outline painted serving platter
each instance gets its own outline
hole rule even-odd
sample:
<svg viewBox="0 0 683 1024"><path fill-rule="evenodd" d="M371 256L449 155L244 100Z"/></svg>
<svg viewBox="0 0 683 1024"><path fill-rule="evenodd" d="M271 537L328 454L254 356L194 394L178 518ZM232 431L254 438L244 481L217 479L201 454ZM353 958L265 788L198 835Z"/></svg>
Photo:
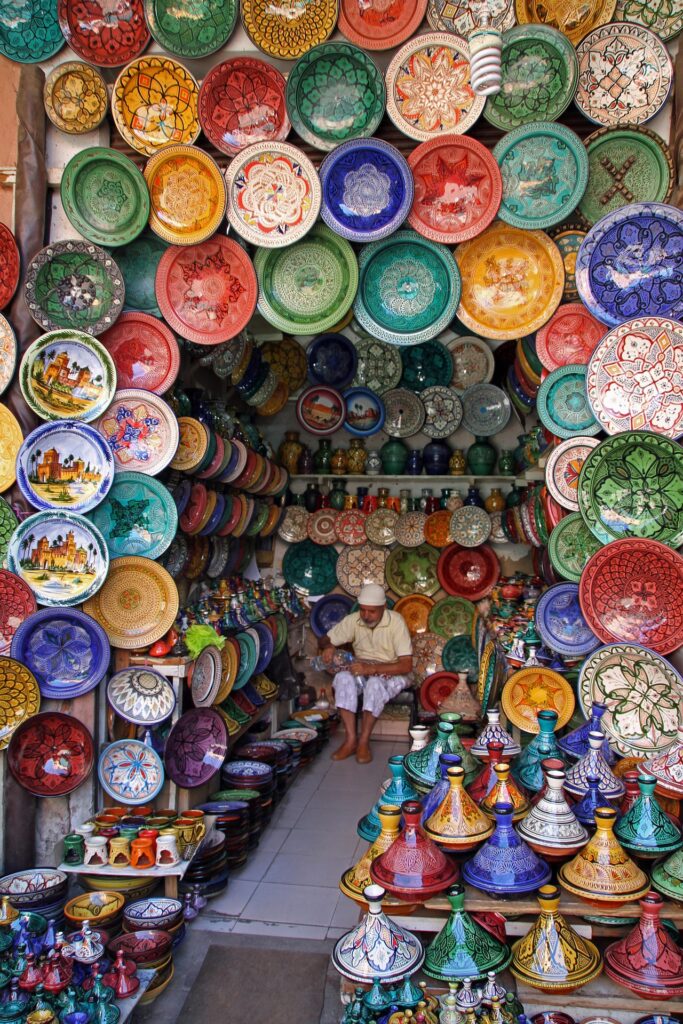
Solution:
<svg viewBox="0 0 683 1024"><path fill-rule="evenodd" d="M104 67L114 67L132 61L146 48L150 38L144 11L143 0L119 0L113 8L106 0L84 0L76 4L67 0L59 0L58 9L59 24L64 37L72 50L81 58L91 64Z"/></svg>
<svg viewBox="0 0 683 1024"><path fill-rule="evenodd" d="M451 543L453 539L450 534L450 528L451 512L446 508L442 508L428 515L424 525L424 533L426 542L431 545L438 548L442 548Z"/></svg>
<svg viewBox="0 0 683 1024"><path fill-rule="evenodd" d="M434 674L443 670L442 655L445 643L443 638L435 634L427 632L418 634L413 637L413 672L418 681L422 681L426 677Z"/></svg>
<svg viewBox="0 0 683 1024"><path fill-rule="evenodd" d="M5 224L0 224L0 309L4 309L9 303L16 291L20 276L20 256L17 244L13 234Z"/></svg>
<svg viewBox="0 0 683 1024"><path fill-rule="evenodd" d="M193 788L203 784L213 777L220 768L227 753L227 730L222 718L213 708L193 708L185 712L173 728L167 740L164 756L167 774L176 784L185 788Z"/></svg>
<svg viewBox="0 0 683 1024"><path fill-rule="evenodd" d="M52 420L63 419L89 421L96 419L110 404L116 387L116 370L110 355L101 343L82 332L71 330L56 330L43 335L31 344L25 352L20 367L20 386L27 404L41 419Z"/></svg>
<svg viewBox="0 0 683 1024"><path fill-rule="evenodd" d="M405 548L413 548L424 544L425 538L425 527L427 519L426 513L419 511L403 512L396 523L394 532L396 541Z"/></svg>
<svg viewBox="0 0 683 1024"><path fill-rule="evenodd" d="M589 560L603 546L593 535L578 512L573 512L561 519L551 531L548 546L548 553L551 565L560 577L578 583ZM594 625L590 627L596 632Z"/></svg>
<svg viewBox="0 0 683 1024"><path fill-rule="evenodd" d="M112 560L107 579L101 590L84 605L84 610L96 620L104 629L112 646L125 649L145 647L152 644L166 633L174 623L178 610L179 601L177 588L171 576L160 564L144 557L128 556Z"/></svg>
<svg viewBox="0 0 683 1024"><path fill-rule="evenodd" d="M194 76L181 64L167 56L149 55L130 62L120 73L114 85L112 97L112 113L115 126L126 143L140 153L150 157L170 144L195 142L199 134L198 100L199 88Z"/></svg>
<svg viewBox="0 0 683 1024"><path fill-rule="evenodd" d="M6 491L14 484L16 477L16 460L23 441L23 437L21 427L17 419L7 406L0 405L0 435L3 440L0 450L0 491Z"/></svg>
<svg viewBox="0 0 683 1024"><path fill-rule="evenodd" d="M551 450L546 460L545 469L546 485L551 496L564 508L577 512L579 507L577 494L579 474L587 456L599 443L596 438L584 436L574 436L563 441Z"/></svg>
<svg viewBox="0 0 683 1024"><path fill-rule="evenodd" d="M325 333L315 338L309 346L306 352L309 379L313 384L329 386L336 389L343 388L349 385L355 375L357 363L356 349L345 336L337 333Z"/></svg>
<svg viewBox="0 0 683 1024"><path fill-rule="evenodd" d="M425 388L419 395L425 410L425 419L422 429L426 436L435 439L446 438L455 432L459 427L463 417L463 408L462 403L455 389L451 387L439 384Z"/></svg>
<svg viewBox="0 0 683 1024"><path fill-rule="evenodd" d="M342 394L345 410L344 428L350 433L355 436L367 437L375 434L382 429L385 419L385 408L382 399L368 388L355 386L348 389Z"/></svg>
<svg viewBox="0 0 683 1024"><path fill-rule="evenodd" d="M367 544L355 547L345 547L339 555L336 567L337 581L348 594L357 598L364 584L371 583L378 584L386 589L385 574L385 568L388 552L386 548Z"/></svg>
<svg viewBox="0 0 683 1024"><path fill-rule="evenodd" d="M55 3L44 0L23 0L20 5L13 4L7 7L0 22L0 53L9 59L21 63L36 63L49 59L65 45L57 15L57 7Z"/></svg>
<svg viewBox="0 0 683 1024"><path fill-rule="evenodd" d="M424 406L418 395L404 388L395 388L382 394L385 410L385 416L384 431L392 437L406 437L414 435L420 431L424 423L426 413Z"/></svg>
<svg viewBox="0 0 683 1024"><path fill-rule="evenodd" d="M334 547L319 545L308 539L299 543L290 545L284 555L282 563L282 572L286 582L304 594L324 595L334 588L336 580L336 569L338 553Z"/></svg>
<svg viewBox="0 0 683 1024"><path fill-rule="evenodd" d="M403 370L400 382L401 387L416 393L422 392L427 388L441 384L445 380L450 380L453 370L453 363L451 355L447 347L437 340L430 340L419 344L405 347L401 352Z"/></svg>
<svg viewBox="0 0 683 1024"><path fill-rule="evenodd" d="M114 712L129 722L147 727L152 727L160 724L170 717L175 707L176 699L172 686L162 674L150 668L127 668L114 674L109 680L107 686L107 699Z"/></svg>
<svg viewBox="0 0 683 1024"><path fill-rule="evenodd" d="M373 338L363 332L363 336L354 341L357 355L357 364L353 384L368 387L376 393L383 396L398 385L402 372L401 350L396 347Z"/></svg>
<svg viewBox="0 0 683 1024"><path fill-rule="evenodd" d="M6 749L13 733L21 724L32 717L39 711L41 699L38 684L32 673L25 665L11 657L0 656L0 750Z"/></svg>
<svg viewBox="0 0 683 1024"><path fill-rule="evenodd" d="M280 523L278 529L278 534L281 538L289 543L295 543L306 539L307 535L307 524L310 513L304 508L300 506L288 506Z"/></svg>
<svg viewBox="0 0 683 1024"><path fill-rule="evenodd" d="M576 258L581 244L588 232L577 226L565 229L555 229L551 231L550 235L560 254L565 274L565 278L562 299L566 302L575 302L578 298L578 291L576 287L575 274ZM588 189L583 198L590 193Z"/></svg>
<svg viewBox="0 0 683 1024"><path fill-rule="evenodd" d="M174 384L180 367L180 351L174 334L159 318L142 312L124 311L115 324L100 336L99 340L112 357L116 369L117 385L120 389L135 388L162 394Z"/></svg>
<svg viewBox="0 0 683 1024"><path fill-rule="evenodd" d="M450 534L453 542L463 547L474 548L483 544L489 539L491 532L491 522L489 514L485 509L472 505L463 505L452 513L450 523Z"/></svg>
<svg viewBox="0 0 683 1024"><path fill-rule="evenodd" d="M501 706L509 722L525 732L535 734L539 732L537 713L542 710L553 710L557 712L558 717L555 729L562 728L570 719L575 709L575 698L571 687L561 674L550 669L538 666L531 668L525 668L513 673L504 685L501 697Z"/></svg>
<svg viewBox="0 0 683 1024"><path fill-rule="evenodd" d="M461 243L454 252L463 284L457 316L467 328L484 337L496 340L508 340L532 333L546 323L561 301L564 285L564 266L558 248L544 232L518 229L501 223L494 223L474 239Z"/></svg>
<svg viewBox="0 0 683 1024"><path fill-rule="evenodd" d="M463 392L468 388L476 384L485 384L491 381L495 367L495 361L490 345L482 339L472 336L459 336L446 341L453 361L453 369L451 384L457 392Z"/></svg>
<svg viewBox="0 0 683 1024"><path fill-rule="evenodd" d="M114 478L114 460L109 447L94 427L76 421L64 420L57 423L42 424L26 437L17 456L17 482L25 498L37 509L65 509L77 513L83 513L92 509L107 496Z"/></svg>
<svg viewBox="0 0 683 1024"><path fill-rule="evenodd" d="M122 739L114 742L105 747L99 757L98 766L98 777L104 791L116 801L128 805L136 806L152 802L160 793L165 781L164 766L158 754L150 745L135 739Z"/></svg>
<svg viewBox="0 0 683 1024"><path fill-rule="evenodd" d="M471 128L483 110L485 97L475 95L470 82L469 49L465 41L445 31L417 36L402 46L393 58L386 71L387 93L387 113L398 129L410 138L422 141L446 134L463 134Z"/></svg>
<svg viewBox="0 0 683 1024"><path fill-rule="evenodd" d="M337 538L341 543L349 547L359 547L366 544L367 540L366 527L367 516L361 511L354 509L342 511L337 518L335 527Z"/></svg>
<svg viewBox="0 0 683 1024"><path fill-rule="evenodd" d="M178 515L176 505L168 489L154 478L140 472L119 472L107 496L89 515L89 519L97 526L105 540L111 559L127 555L138 555L153 559L159 558L168 548L176 533L178 525Z"/></svg>
<svg viewBox="0 0 683 1024"><path fill-rule="evenodd" d="M589 225L616 209L633 202L668 202L672 192L675 178L671 150L660 136L646 127L600 128L584 140L589 160L589 183L578 210Z"/></svg>
<svg viewBox="0 0 683 1024"><path fill-rule="evenodd" d="M463 426L476 436L492 436L503 430L509 421L511 414L511 406L509 398L502 389L490 384L475 384L465 390L461 398L463 410Z"/></svg>
<svg viewBox="0 0 683 1024"><path fill-rule="evenodd" d="M321 207L321 191L319 179L313 163L297 147L285 142L273 141L257 143L247 146L234 157L226 173L228 199L227 214L229 223L241 237L255 245L266 248L281 248L303 238L315 224Z"/></svg>
<svg viewBox="0 0 683 1024"><path fill-rule="evenodd" d="M471 635L472 626L477 613L474 604L465 598L456 596L449 596L438 601L429 613L428 624L429 630L442 636L447 639L455 635Z"/></svg>
<svg viewBox="0 0 683 1024"><path fill-rule="evenodd" d="M18 519L9 503L0 496L0 567L4 567L6 563L6 555L10 539L18 524ZM0 479L5 470L1 459L0 462ZM17 446L17 452L21 442L19 439ZM13 466L13 460L8 464ZM0 424L0 428L5 425Z"/></svg>
<svg viewBox="0 0 683 1024"><path fill-rule="evenodd" d="M423 594L431 597L439 588L439 582L436 575L436 567L439 556L439 551L427 544L423 543L409 548L398 545L389 552L385 568L386 581L390 589L401 597L413 594Z"/></svg>
<svg viewBox="0 0 683 1024"><path fill-rule="evenodd" d="M24 284L26 301L30 314L44 331L65 329L84 332L95 337L113 324L123 308L125 289L122 275L113 257L103 249L90 242L70 240L54 243L40 250L29 263Z"/></svg>
<svg viewBox="0 0 683 1024"><path fill-rule="evenodd" d="M39 797L51 797L64 796L74 791L89 777L93 767L95 754L92 736L86 727L75 717L57 712L51 711L36 714L20 725L11 737L7 753L7 764L16 781L28 792Z"/></svg>
<svg viewBox="0 0 683 1024"><path fill-rule="evenodd" d="M306 389L299 397L296 408L297 419L306 430L318 436L324 436L332 434L342 426L346 413L344 399L335 389L324 386L315 385Z"/></svg>
<svg viewBox="0 0 683 1024"><path fill-rule="evenodd" d="M433 599L425 594L413 593L399 599L396 603L393 610L400 614L405 621L411 636L427 632L428 628L428 617L434 605Z"/></svg>
<svg viewBox="0 0 683 1024"><path fill-rule="evenodd" d="M500 575L500 567L497 557L491 548L485 544L477 548L468 549L452 543L441 552L437 566L438 579L446 594L457 597L464 597L472 602L478 601L489 594L495 585Z"/></svg>
<svg viewBox="0 0 683 1024"><path fill-rule="evenodd" d="M190 688L192 700L195 707L207 707L215 703L222 683L222 664L221 653L215 645L204 647L194 661Z"/></svg>
<svg viewBox="0 0 683 1024"><path fill-rule="evenodd" d="M75 135L90 132L97 128L107 115L109 103L106 82L97 69L80 61L66 61L51 70L45 80L43 95L45 110L53 125L67 134Z"/></svg>
<svg viewBox="0 0 683 1024"><path fill-rule="evenodd" d="M216 232L225 217L227 201L226 185L219 167L212 157L199 148L184 144L173 144L165 147L149 159L144 170L144 176L149 190L151 207L149 226L164 241L177 245L193 245L206 240Z"/></svg>
<svg viewBox="0 0 683 1024"><path fill-rule="evenodd" d="M542 0L515 0L515 14L519 25L536 24L547 24L563 32L575 46L591 30L610 21L614 13L617 0L596 0L588 5L579 0L569 0L560 4L548 4Z"/></svg>
<svg viewBox="0 0 683 1024"><path fill-rule="evenodd" d="M178 420L169 405L155 394L139 389L125 389L116 392L107 411L96 424L96 428L109 445L114 457L117 470L135 470L153 476L161 472L173 458L178 447L179 433Z"/></svg>
<svg viewBox="0 0 683 1024"><path fill-rule="evenodd" d="M338 28L345 37L357 45L369 50L384 50L394 48L413 36L419 28L424 16L428 0L390 0L389 4L380 0L370 0L369 4L361 0L340 0Z"/></svg>
<svg viewBox="0 0 683 1024"><path fill-rule="evenodd" d="M63 210L76 232L95 244L109 247L123 245L133 241L145 228L150 214L150 198L144 178L132 160L112 149L104 147L89 147L79 151L69 161L63 171L60 186L60 194Z"/></svg>
<svg viewBox="0 0 683 1024"><path fill-rule="evenodd" d="M167 0L144 0L145 17L152 36L163 49L178 56L197 59L210 55L223 47L230 37L236 25L239 7L237 0L206 0L199 7L191 0L182 0L178 3Z"/></svg>
<svg viewBox="0 0 683 1024"><path fill-rule="evenodd" d="M601 426L594 416L586 391L586 364L569 364L551 372L543 382L538 392L536 405L538 416L544 426L556 437L567 438L574 436L591 436L600 432Z"/></svg>
<svg viewBox="0 0 683 1024"><path fill-rule="evenodd" d="M662 4L653 4L648 0L617 0L614 16L614 21L642 24L657 34L659 38L665 41L670 41L683 30L683 10L679 10L676 5Z"/></svg>
<svg viewBox="0 0 683 1024"><path fill-rule="evenodd" d="M569 364L586 364L600 341L606 333L605 326L592 315L582 304L577 302L560 305L549 321L536 333L536 351L546 370L553 371Z"/></svg>
<svg viewBox="0 0 683 1024"><path fill-rule="evenodd" d="M306 525L308 538L317 544L325 546L333 545L337 542L336 529L336 522L337 512L330 509L321 509L309 514Z"/></svg>
<svg viewBox="0 0 683 1024"><path fill-rule="evenodd" d="M307 361L305 352L302 346L292 338L285 337L278 341L266 341L261 347L261 353L278 377L285 383L290 394L298 392L305 382L307 374Z"/></svg>
<svg viewBox="0 0 683 1024"><path fill-rule="evenodd" d="M428 23L433 30L443 32L450 32L467 40L473 30L481 26L481 16L485 12L490 19L489 23L491 27L503 32L515 24L514 0L428 0L426 15Z"/></svg>
<svg viewBox="0 0 683 1024"><path fill-rule="evenodd" d="M241 0L240 10L243 27L253 43L271 58L294 61L315 46L326 41L335 28L338 12L337 0L310 0L303 6L296 9L293 16L289 0Z"/></svg>
<svg viewBox="0 0 683 1024"><path fill-rule="evenodd" d="M0 654L5 655L9 653L13 637L24 622L36 612L36 605L35 598L31 589L22 579L6 569L0 568Z"/></svg>
<svg viewBox="0 0 683 1024"><path fill-rule="evenodd" d="M562 656L574 659L584 657L600 645L600 641L584 617L579 602L579 589L578 584L571 582L555 584L547 589L537 601L534 614L536 628L545 645Z"/></svg>
<svg viewBox="0 0 683 1024"><path fill-rule="evenodd" d="M313 604L310 615L310 621L311 629L318 638L327 634L339 622L350 613L353 602L348 595L340 594L329 594L321 598Z"/></svg>
<svg viewBox="0 0 683 1024"><path fill-rule="evenodd" d="M12 657L26 665L35 677L44 697L63 700L80 696L96 687L109 669L110 647L106 634L91 617L76 609L61 608L59 612L42 608L18 627L12 641Z"/></svg>
<svg viewBox="0 0 683 1024"><path fill-rule="evenodd" d="M230 156L253 143L283 141L289 133L291 126L285 104L285 78L277 68L258 58L246 56L239 56L226 59L213 67L204 78L199 92L198 107L199 120L205 136L216 148Z"/></svg>

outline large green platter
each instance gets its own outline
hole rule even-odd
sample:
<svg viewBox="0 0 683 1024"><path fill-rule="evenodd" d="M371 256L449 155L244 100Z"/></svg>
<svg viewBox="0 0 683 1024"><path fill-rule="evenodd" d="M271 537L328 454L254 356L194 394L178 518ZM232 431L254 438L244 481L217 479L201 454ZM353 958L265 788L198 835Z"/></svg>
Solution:
<svg viewBox="0 0 683 1024"><path fill-rule="evenodd" d="M549 539L548 552L552 566L557 573L565 579L578 583L581 579L582 571L592 555L598 551L602 545L593 535L579 512L573 512L563 518L553 529Z"/></svg>
<svg viewBox="0 0 683 1024"><path fill-rule="evenodd" d="M621 433L608 438L590 452L581 469L578 485L579 510L592 533L603 543L626 537L653 539L678 549L683 543L683 451L678 443L660 435L643 431Z"/></svg>
<svg viewBox="0 0 683 1024"><path fill-rule="evenodd" d="M146 230L134 240L116 251L116 260L125 283L125 311L139 311L161 318L161 313L158 306L155 289L156 267L169 245L151 231Z"/></svg>
<svg viewBox="0 0 683 1024"><path fill-rule="evenodd" d="M58 52L64 45L65 40L60 28L57 12L57 0L4 0L0 5L0 53L11 60L21 63L37 63L46 60Z"/></svg>
<svg viewBox="0 0 683 1024"><path fill-rule="evenodd" d="M87 517L97 526L104 538L111 558L134 555L157 559L166 551L174 537L178 526L178 515L176 505L170 492L162 483L146 474L130 471L116 473L114 482L107 496Z"/></svg>
<svg viewBox="0 0 683 1024"><path fill-rule="evenodd" d="M309 539L289 546L283 558L282 571L287 583L307 595L324 595L333 590L337 583L336 568L338 553L334 547L317 545Z"/></svg>
<svg viewBox="0 0 683 1024"><path fill-rule="evenodd" d="M589 165L588 186L577 209L590 225L614 210L629 203L644 202L668 202L674 184L674 170L671 152L659 135L644 127L600 128L585 139Z"/></svg>
<svg viewBox="0 0 683 1024"><path fill-rule="evenodd" d="M125 289L122 275L113 257L103 249L90 242L67 240L47 246L38 252L28 264L25 282L25 298L30 314L44 331L66 328L85 332L91 335L98 335L110 327L123 309Z"/></svg>
<svg viewBox="0 0 683 1024"><path fill-rule="evenodd" d="M14 531L18 525L18 520L10 505L4 498L0 497L0 568L6 568L6 557L10 539Z"/></svg>
<svg viewBox="0 0 683 1024"><path fill-rule="evenodd" d="M60 187L62 204L69 221L78 232L90 241L103 246L119 246L130 242L143 232L149 218L150 206L149 192L144 177L133 162L122 154L106 147L90 147L80 151L71 159L64 170Z"/></svg>
<svg viewBox="0 0 683 1024"><path fill-rule="evenodd" d="M175 55L190 58L202 58L222 48L232 34L236 24L239 6L237 0L145 0L145 15L151 35L163 49Z"/></svg>
<svg viewBox="0 0 683 1024"><path fill-rule="evenodd" d="M446 638L461 634L471 635L473 622L476 615L476 606L464 597L448 596L437 602L429 612L428 621L428 628L430 632L434 632Z"/></svg>
<svg viewBox="0 0 683 1024"><path fill-rule="evenodd" d="M444 669L452 673L467 672L469 683L476 683L478 678L479 663L476 653L472 645L470 634L466 635L453 635L447 640L442 653L442 660Z"/></svg>
<svg viewBox="0 0 683 1024"><path fill-rule="evenodd" d="M391 551L385 565L385 577L388 585L396 595L405 596L415 593L433 595L440 588L436 570L439 554L438 550L427 544L422 544L414 548L396 547Z"/></svg>

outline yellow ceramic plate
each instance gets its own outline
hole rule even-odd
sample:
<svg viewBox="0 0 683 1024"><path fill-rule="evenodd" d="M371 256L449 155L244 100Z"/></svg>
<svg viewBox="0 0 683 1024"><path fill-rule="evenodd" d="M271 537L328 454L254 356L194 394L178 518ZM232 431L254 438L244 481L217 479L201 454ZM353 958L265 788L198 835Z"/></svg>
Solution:
<svg viewBox="0 0 683 1024"><path fill-rule="evenodd" d="M168 57L156 56L145 56L131 62L120 73L114 86L112 101L112 114L115 125L124 140L134 149L150 157L171 144L193 143L199 135L200 127L198 116L198 84L192 75L183 65Z"/></svg>
<svg viewBox="0 0 683 1024"><path fill-rule="evenodd" d="M69 61L56 66L46 78L44 89L44 102L46 113L53 124L60 130L69 134L81 134L89 132L98 127L106 116L108 108L108 95L105 81L97 69L79 61Z"/></svg>
<svg viewBox="0 0 683 1024"><path fill-rule="evenodd" d="M19 422L7 406L0 404L0 436L2 440L0 447L0 492L3 492L14 484L16 477L16 458L23 439L22 431Z"/></svg>
<svg viewBox="0 0 683 1024"><path fill-rule="evenodd" d="M478 236L457 246L454 253L462 280L462 292L457 317L478 336L496 340L509 340L533 333L548 321L561 301L564 285L564 265L558 248L543 231L524 230L496 222Z"/></svg>
<svg viewBox="0 0 683 1024"><path fill-rule="evenodd" d="M38 683L31 671L20 662L10 657L2 656L0 660L0 750L4 750L9 744L12 734L21 724L39 711L41 699Z"/></svg>
<svg viewBox="0 0 683 1024"><path fill-rule="evenodd" d="M144 173L150 193L151 209L149 225L158 236L171 244L190 245L206 240L220 227L225 215L227 194L224 179L216 162L207 154L194 146L181 144L168 146L148 161Z"/></svg>
<svg viewBox="0 0 683 1024"><path fill-rule="evenodd" d="M561 31L575 44L593 29L610 21L616 7L616 0L515 0L515 6L517 22L521 25L530 23L543 24Z"/></svg>
<svg viewBox="0 0 683 1024"><path fill-rule="evenodd" d="M179 444L173 459L170 464L170 468L183 472L191 472L199 466L207 453L209 441L208 434L202 423L192 417L178 417L179 437Z"/></svg>
<svg viewBox="0 0 683 1024"><path fill-rule="evenodd" d="M135 556L128 556L113 560L110 564L108 577L99 592L83 605L83 610L94 618L105 630L112 646L124 649L148 647L163 636L173 625L178 611L179 601L176 585L169 573L159 564L147 558Z"/></svg>
<svg viewBox="0 0 683 1024"><path fill-rule="evenodd" d="M537 712L541 710L554 710L559 714L556 729L562 728L572 716L575 706L575 698L570 685L558 672L542 667L534 667L518 670L508 679L503 690L501 700L502 708L509 722L528 733L538 733Z"/></svg>
<svg viewBox="0 0 683 1024"><path fill-rule="evenodd" d="M244 28L254 44L265 53L272 57L287 60L296 60L313 47L325 41L332 33L336 25L338 15L337 0L250 0L241 0L241 16Z"/></svg>

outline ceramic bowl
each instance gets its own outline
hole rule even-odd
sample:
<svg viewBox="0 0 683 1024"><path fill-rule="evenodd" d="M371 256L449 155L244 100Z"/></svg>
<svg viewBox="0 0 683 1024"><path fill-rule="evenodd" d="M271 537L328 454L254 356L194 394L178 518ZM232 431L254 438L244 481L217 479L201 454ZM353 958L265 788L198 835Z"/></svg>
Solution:
<svg viewBox="0 0 683 1024"><path fill-rule="evenodd" d="M139 930L143 928L168 931L177 924L182 911L182 903L175 899L158 897L160 898L139 900L129 905L124 912L124 921L128 926L127 931Z"/></svg>
<svg viewBox="0 0 683 1024"><path fill-rule="evenodd" d="M0 878L0 897L8 896L12 905L18 910L37 908L54 903L62 897L66 892L68 884L68 876L63 872L54 868L37 868L16 872Z"/></svg>
<svg viewBox="0 0 683 1024"><path fill-rule="evenodd" d="M88 892L75 897L68 901L64 908L64 916L71 922L77 925L82 925L85 921L94 922L108 926L118 915L125 903L125 897L121 893L114 891L97 890L99 891Z"/></svg>
<svg viewBox="0 0 683 1024"><path fill-rule="evenodd" d="M172 944L172 938L165 930L140 930L121 935L109 942L107 950L114 959L119 950L123 950L125 960L131 960L139 966L153 963L162 959L170 952Z"/></svg>

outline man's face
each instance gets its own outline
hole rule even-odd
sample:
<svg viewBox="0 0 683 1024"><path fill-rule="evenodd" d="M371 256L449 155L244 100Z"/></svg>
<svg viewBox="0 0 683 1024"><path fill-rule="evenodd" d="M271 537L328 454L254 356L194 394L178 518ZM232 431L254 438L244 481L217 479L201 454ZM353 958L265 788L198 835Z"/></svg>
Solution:
<svg viewBox="0 0 683 1024"><path fill-rule="evenodd" d="M362 622L368 627L373 628L380 622L385 610L385 606L379 606L359 605L359 611Z"/></svg>

